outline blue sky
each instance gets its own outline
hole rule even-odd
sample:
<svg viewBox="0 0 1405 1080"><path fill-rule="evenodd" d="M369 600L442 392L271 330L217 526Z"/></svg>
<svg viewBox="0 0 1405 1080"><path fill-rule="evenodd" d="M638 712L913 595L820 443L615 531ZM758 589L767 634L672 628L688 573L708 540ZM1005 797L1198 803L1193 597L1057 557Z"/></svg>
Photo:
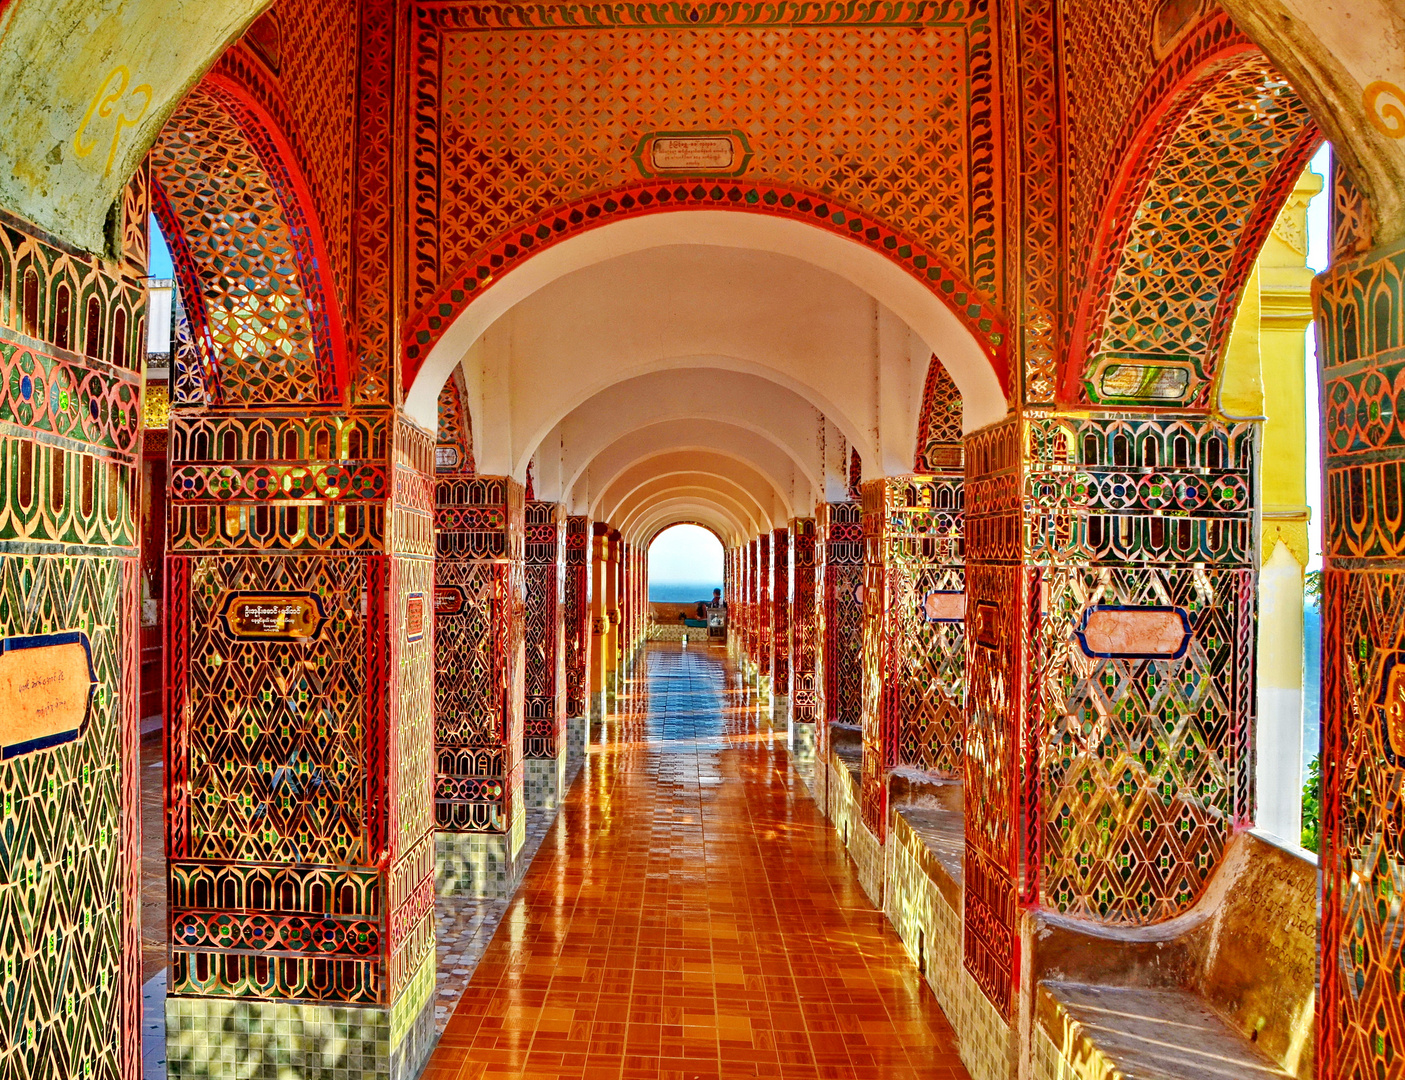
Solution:
<svg viewBox="0 0 1405 1080"><path fill-rule="evenodd" d="M165 240L154 215L149 217L149 227L150 247L148 273L150 277L161 279L170 279L174 277L172 260Z"/></svg>
<svg viewBox="0 0 1405 1080"><path fill-rule="evenodd" d="M703 584L721 586L723 578L723 549L715 534L697 525L683 524L668 528L657 537L649 550L649 580L651 586L676 584Z"/></svg>

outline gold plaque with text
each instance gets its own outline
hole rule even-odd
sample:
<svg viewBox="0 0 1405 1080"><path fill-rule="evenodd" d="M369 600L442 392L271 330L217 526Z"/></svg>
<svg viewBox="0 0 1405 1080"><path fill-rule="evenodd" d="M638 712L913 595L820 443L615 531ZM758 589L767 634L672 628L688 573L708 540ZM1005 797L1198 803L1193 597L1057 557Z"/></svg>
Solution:
<svg viewBox="0 0 1405 1080"><path fill-rule="evenodd" d="M96 686L88 636L78 630L52 634L5 638L0 645L0 757L7 759L77 740L86 721Z"/></svg>

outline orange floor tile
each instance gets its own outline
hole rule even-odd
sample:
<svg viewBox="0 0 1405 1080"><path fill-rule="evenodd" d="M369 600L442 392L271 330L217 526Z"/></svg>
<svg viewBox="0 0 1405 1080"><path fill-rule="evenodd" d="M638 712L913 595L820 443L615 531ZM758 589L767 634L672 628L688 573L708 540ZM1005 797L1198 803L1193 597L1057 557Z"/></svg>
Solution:
<svg viewBox="0 0 1405 1080"><path fill-rule="evenodd" d="M794 772L782 741L765 732L718 650L651 647L632 693L631 714L608 721L606 746L595 749L450 1021L425 1073L426 1080L469 1078L615 1078L813 1077L967 1078L956 1054L952 1029L886 920L864 897L845 853Z"/></svg>

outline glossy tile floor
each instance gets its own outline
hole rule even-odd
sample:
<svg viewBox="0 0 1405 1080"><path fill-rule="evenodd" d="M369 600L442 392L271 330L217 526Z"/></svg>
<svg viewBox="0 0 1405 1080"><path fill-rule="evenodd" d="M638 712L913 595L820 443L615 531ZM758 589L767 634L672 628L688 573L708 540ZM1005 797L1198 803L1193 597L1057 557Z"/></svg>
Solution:
<svg viewBox="0 0 1405 1080"><path fill-rule="evenodd" d="M964 1078L950 1026L884 917L867 903L843 850L791 766L781 735L772 736L716 650L651 646L622 716L607 721L606 745L595 749L449 1022L424 1075L427 1080L467 1078L711 1078L715 1077Z"/></svg>

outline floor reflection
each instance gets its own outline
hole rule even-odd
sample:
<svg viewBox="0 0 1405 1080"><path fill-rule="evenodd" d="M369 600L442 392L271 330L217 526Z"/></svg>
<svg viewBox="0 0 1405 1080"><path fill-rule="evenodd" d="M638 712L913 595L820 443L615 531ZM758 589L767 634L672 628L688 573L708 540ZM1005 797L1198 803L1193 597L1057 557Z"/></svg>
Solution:
<svg viewBox="0 0 1405 1080"><path fill-rule="evenodd" d="M433 1080L466 1077L809 1077L964 1078L950 1027L882 915L869 905L840 846L796 776L780 735L769 732L769 712L746 691L717 649L651 646L635 679L625 686L581 777L450 1020L425 1075Z"/></svg>

